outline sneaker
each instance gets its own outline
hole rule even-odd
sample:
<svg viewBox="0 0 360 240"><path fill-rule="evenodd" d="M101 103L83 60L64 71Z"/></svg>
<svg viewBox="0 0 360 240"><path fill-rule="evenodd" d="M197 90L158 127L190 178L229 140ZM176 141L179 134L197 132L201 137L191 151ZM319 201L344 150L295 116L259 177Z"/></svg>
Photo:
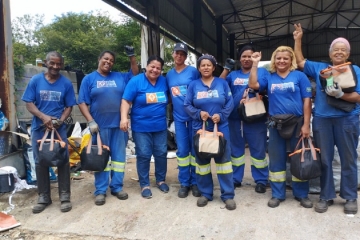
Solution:
<svg viewBox="0 0 360 240"><path fill-rule="evenodd" d="M234 189L239 188L242 186L242 183L234 183Z"/></svg>
<svg viewBox="0 0 360 240"><path fill-rule="evenodd" d="M327 211L329 205L330 206L335 202L332 200L326 200L320 199L319 202L316 203L315 207L315 211L319 213L323 213Z"/></svg>
<svg viewBox="0 0 360 240"><path fill-rule="evenodd" d="M169 192L169 188L167 184L164 182L159 182L156 184L160 191L164 193L168 193Z"/></svg>
<svg viewBox="0 0 360 240"><path fill-rule="evenodd" d="M106 201L105 198L106 196L103 194L98 194L100 195L96 195L95 198L95 204L99 206L102 205L104 205Z"/></svg>
<svg viewBox="0 0 360 240"><path fill-rule="evenodd" d="M260 193L265 193L266 191L266 186L264 184L258 183L257 183L255 188L255 192Z"/></svg>
<svg viewBox="0 0 360 240"><path fill-rule="evenodd" d="M112 192L111 191L111 195L115 196L119 199L121 200L125 200L128 199L128 194L124 191L122 190L116 193Z"/></svg>
<svg viewBox="0 0 360 240"><path fill-rule="evenodd" d="M225 199L226 209L231 210L237 209L236 208L236 204L234 200L232 199L227 199L226 201Z"/></svg>
<svg viewBox="0 0 360 240"><path fill-rule="evenodd" d="M186 198L188 195L189 190L190 192L190 188L186 186L180 186L180 188L178 192L178 197L181 198Z"/></svg>
<svg viewBox="0 0 360 240"><path fill-rule="evenodd" d="M72 209L72 205L70 201L62 201L61 204L60 208L61 212L68 212Z"/></svg>
<svg viewBox="0 0 360 240"><path fill-rule="evenodd" d="M278 207L280 204L280 202L284 201L284 199L280 199L273 197L268 201L268 206L272 208Z"/></svg>
<svg viewBox="0 0 360 240"><path fill-rule="evenodd" d="M193 185L191 186L192 194L194 197L200 197L201 195L201 194L197 186L198 185Z"/></svg>
<svg viewBox="0 0 360 240"><path fill-rule="evenodd" d="M208 199L206 197L202 196L199 198L198 197L197 204L198 207L203 207L207 205L208 201Z"/></svg>
<svg viewBox="0 0 360 240"><path fill-rule="evenodd" d="M296 200L300 202L300 205L304 207L305 208L311 208L313 207L313 203L312 202L308 197L302 198L295 197Z"/></svg>
<svg viewBox="0 0 360 240"><path fill-rule="evenodd" d="M356 214L358 210L357 199L353 199L351 200L346 200L346 202L344 206L344 213L347 214Z"/></svg>

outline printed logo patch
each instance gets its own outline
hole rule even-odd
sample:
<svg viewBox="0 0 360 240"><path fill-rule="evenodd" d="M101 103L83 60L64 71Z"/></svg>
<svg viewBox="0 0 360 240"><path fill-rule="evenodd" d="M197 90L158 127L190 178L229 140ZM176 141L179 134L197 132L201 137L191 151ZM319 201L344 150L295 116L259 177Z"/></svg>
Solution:
<svg viewBox="0 0 360 240"><path fill-rule="evenodd" d="M233 84L236 85L247 85L248 83L248 78L237 78L235 79Z"/></svg>
<svg viewBox="0 0 360 240"><path fill-rule="evenodd" d="M311 87L307 87L306 90L306 92L311 92L312 91Z"/></svg>
<svg viewBox="0 0 360 240"><path fill-rule="evenodd" d="M166 102L166 97L164 92L157 92L155 93L146 93L146 103L149 104L158 103L162 103Z"/></svg>
<svg viewBox="0 0 360 240"><path fill-rule="evenodd" d="M271 87L271 93L278 92L295 92L295 87L293 82L287 82L289 83L272 84Z"/></svg>
<svg viewBox="0 0 360 240"><path fill-rule="evenodd" d="M53 91L44 90L40 90L40 99L43 101L54 101L59 102L61 97L61 92Z"/></svg>
<svg viewBox="0 0 360 240"><path fill-rule="evenodd" d="M117 87L116 82L114 80L106 81L102 80L104 81L97 81L97 88L110 87Z"/></svg>
<svg viewBox="0 0 360 240"><path fill-rule="evenodd" d="M171 88L172 95L175 97L180 96L186 96L187 88L187 86L185 85L181 85L183 86L176 86Z"/></svg>
<svg viewBox="0 0 360 240"><path fill-rule="evenodd" d="M219 96L218 91L216 90L209 90L207 91L202 91L197 93L197 99L208 98L218 98Z"/></svg>

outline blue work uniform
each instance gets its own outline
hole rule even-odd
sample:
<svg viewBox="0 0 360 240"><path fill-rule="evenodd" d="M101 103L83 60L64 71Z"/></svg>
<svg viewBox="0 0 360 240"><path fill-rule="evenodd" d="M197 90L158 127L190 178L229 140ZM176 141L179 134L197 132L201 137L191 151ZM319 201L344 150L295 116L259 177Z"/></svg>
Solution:
<svg viewBox="0 0 360 240"><path fill-rule="evenodd" d="M100 130L100 136L103 144L109 146L111 159L104 171L94 173L95 179L95 191L93 195L106 194L107 189L110 185L111 192L115 194L122 191L125 168L126 156L126 144L127 134L120 130L120 108L122 96L126 85L130 78L133 76L132 71L126 73L114 72L110 72L107 76L103 76L96 71L94 71L84 77L81 84L79 93L78 104L85 103L90 106L90 113L98 125ZM93 143L96 144L96 137L93 137Z"/></svg>
<svg viewBox="0 0 360 240"><path fill-rule="evenodd" d="M336 197L333 175L333 170L332 165L334 157L334 145L336 146L339 153L341 165L340 197L347 200L357 199L358 178L357 171L357 152L359 132L359 119L360 105L357 103L353 111L346 112L328 105L326 99L326 93L322 88L319 77L320 71L328 67L328 63L315 62L307 60L304 67L304 72L315 79L316 86L315 108L313 112L312 129L317 147L321 149L322 172L320 179L320 184L321 188L320 195L320 199L326 200L330 200ZM358 81L360 78L360 67L353 65ZM360 93L360 86L359 81L354 92Z"/></svg>
<svg viewBox="0 0 360 240"><path fill-rule="evenodd" d="M209 87L203 83L201 79L192 81L189 85L187 95L185 99L184 104L187 113L192 117L194 133L198 130L202 128L203 122L201 118L200 111L206 111L211 116L218 113L220 117L220 121L218 124L218 131L222 132L228 143L229 141L228 117L233 109L233 100L230 89L226 81L222 79L215 77L210 86ZM230 155L231 154L230 145L226 143L225 154L220 158L215 158L216 170L221 190L221 199L224 201L235 198L234 197L233 174ZM211 171L210 159L201 159L196 155L196 175L198 188L202 195L211 201L213 198L213 183ZM210 117L206 122L206 131L213 131L214 124Z"/></svg>
<svg viewBox="0 0 360 240"><path fill-rule="evenodd" d="M195 166L196 166L194 149L193 148L193 138L192 119L186 112L184 108L184 102L186 95L188 86L191 81L198 79L200 75L197 69L191 66L187 66L178 73L175 68L171 69L166 75L167 83L168 84L173 106L173 115L175 127L175 135L177 146L177 153L176 151L179 172L178 175L178 179L182 187L183 186L188 187L192 185L196 185L196 175Z"/></svg>
<svg viewBox="0 0 360 240"><path fill-rule="evenodd" d="M280 77L276 72L271 74L269 78L259 79L260 90L267 89L269 100L269 112L270 116L278 114L293 114L297 116L303 116L303 99L311 97L311 87L310 82L306 75L300 71L294 70L289 73L285 78ZM286 140L280 136L276 128L269 128L269 144L268 148L269 160L269 179L272 192L272 197L283 200L286 196L286 163L288 158L286 148ZM298 198L304 198L308 197L309 187L308 181L303 181L292 176L292 183L293 195ZM296 130L289 141L291 148L294 149L298 140L298 136L296 136Z"/></svg>
<svg viewBox="0 0 360 240"><path fill-rule="evenodd" d="M140 186L142 188L150 185L149 173L151 156L153 155L155 160L155 177L157 183L165 181L167 169L167 131L166 108L168 101L168 88L165 77L159 76L155 84L154 85L149 81L144 73L136 76L128 83L123 96L124 99L132 103L131 114L131 125L133 137L135 143L135 147L137 162L137 170L139 178Z"/></svg>
<svg viewBox="0 0 360 240"><path fill-rule="evenodd" d="M231 145L231 158L232 162L234 183L241 183L244 175L245 161L245 144L248 143L250 152L251 166L251 173L256 183L260 183L264 185L268 184L268 176L269 172L266 157L267 127L265 123L266 119L252 123L243 122L238 112L238 108L245 91L248 87L249 73L243 73L241 69L240 70L231 72L226 79L231 89L234 101L234 108L229 117L230 143ZM258 79L267 78L269 77L269 72L264 68L258 68ZM252 93L250 97L255 97Z"/></svg>

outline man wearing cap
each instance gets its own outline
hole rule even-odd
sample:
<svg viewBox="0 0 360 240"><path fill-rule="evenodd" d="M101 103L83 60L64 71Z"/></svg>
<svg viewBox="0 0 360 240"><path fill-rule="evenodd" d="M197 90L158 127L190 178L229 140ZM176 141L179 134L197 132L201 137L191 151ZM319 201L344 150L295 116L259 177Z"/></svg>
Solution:
<svg viewBox="0 0 360 240"><path fill-rule="evenodd" d="M176 43L172 56L173 56L175 66L168 72L166 76L171 96L173 108L173 115L175 127L175 136L178 149L177 150L178 170L179 168L178 178L181 185L177 196L181 198L186 198L191 188L193 196L200 197L200 193L197 186L195 167L196 166L192 141L193 136L192 121L190 116L185 112L184 105L184 101L189 83L192 81L200 78L199 71L195 68L184 63L187 57L188 51L186 44L182 43Z"/></svg>
<svg viewBox="0 0 360 240"><path fill-rule="evenodd" d="M315 79L317 84L315 102L315 108L313 112L312 128L316 144L321 150L322 174L320 178L320 183L321 189L319 202L315 206L315 211L321 213L327 212L328 207L333 204L336 197L333 175L332 163L334 158L334 145L336 145L340 157L341 169L340 197L346 200L344 207L344 213L349 214L356 214L358 210L357 199L358 176L357 175L357 155L358 138L360 133L359 129L360 97L360 85L358 82L353 91L347 91L340 87L341 83L334 85L332 83L327 86L323 87L320 80L320 71L326 68L330 65L336 66L346 63L350 55L350 43L344 38L336 38L331 44L329 50L329 56L332 63L317 62L306 60L302 54L301 43L303 32L300 24L294 24L295 30L293 33L295 42L294 48L298 67L303 69L304 73ZM355 81L360 79L360 69L357 65L352 65L353 72L352 76ZM339 108L343 103L348 104L354 103L351 111L345 111ZM328 104L335 101L337 104L333 105Z"/></svg>

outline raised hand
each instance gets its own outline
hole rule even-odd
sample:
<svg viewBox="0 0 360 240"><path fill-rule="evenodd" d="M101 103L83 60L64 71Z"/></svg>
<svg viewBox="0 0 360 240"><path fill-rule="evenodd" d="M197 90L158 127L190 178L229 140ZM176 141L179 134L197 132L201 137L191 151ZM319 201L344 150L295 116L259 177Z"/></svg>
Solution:
<svg viewBox="0 0 360 240"><path fill-rule="evenodd" d="M262 52L254 52L251 57L251 59L253 63L253 65L254 63L256 67L257 65L260 61L262 56L261 53Z"/></svg>
<svg viewBox="0 0 360 240"><path fill-rule="evenodd" d="M135 56L134 49L134 47L126 45L124 48L127 56L129 57L134 56Z"/></svg>
<svg viewBox="0 0 360 240"><path fill-rule="evenodd" d="M298 24L294 24L295 29L293 33L294 40L301 39L303 35L303 31L300 23Z"/></svg>
<svg viewBox="0 0 360 240"><path fill-rule="evenodd" d="M229 58L227 58L225 62L225 64L224 68L230 71L234 68L235 62L233 59Z"/></svg>

